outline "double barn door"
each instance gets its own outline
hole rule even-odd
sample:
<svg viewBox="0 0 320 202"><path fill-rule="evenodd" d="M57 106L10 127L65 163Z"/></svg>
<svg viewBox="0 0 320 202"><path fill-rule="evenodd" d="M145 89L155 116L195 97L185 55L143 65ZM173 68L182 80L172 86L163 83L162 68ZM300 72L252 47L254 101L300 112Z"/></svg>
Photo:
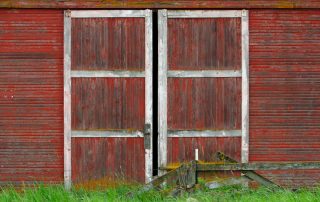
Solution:
<svg viewBox="0 0 320 202"><path fill-rule="evenodd" d="M71 186L71 180L75 183L102 183L114 178L125 180L142 182L151 180L153 168L153 147L158 146L158 166L162 167L170 164L194 159L194 148L199 150L199 161L214 161L213 153L220 150L243 162L248 162L248 11L176 11L158 10L158 46L157 55L158 67L153 67L153 49L156 39L151 38L156 25L152 25L152 10L109 10L107 11L65 11L64 95L65 153L65 181L67 186ZM158 131L153 131L153 103L158 106ZM153 79L158 81L158 100L153 100ZM158 134L158 145L152 145L154 135ZM153 78L154 70L158 71L157 78Z"/></svg>

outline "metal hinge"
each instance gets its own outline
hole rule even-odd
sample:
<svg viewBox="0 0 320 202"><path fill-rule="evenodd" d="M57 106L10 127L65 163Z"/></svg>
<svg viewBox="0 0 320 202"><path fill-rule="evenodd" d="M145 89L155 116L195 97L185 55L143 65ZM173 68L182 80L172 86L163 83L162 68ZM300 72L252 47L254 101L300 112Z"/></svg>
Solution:
<svg viewBox="0 0 320 202"><path fill-rule="evenodd" d="M151 149L151 125L150 123L146 123L144 127L144 145L145 149Z"/></svg>
<svg viewBox="0 0 320 202"><path fill-rule="evenodd" d="M66 10L65 13L65 17L71 17L71 10Z"/></svg>

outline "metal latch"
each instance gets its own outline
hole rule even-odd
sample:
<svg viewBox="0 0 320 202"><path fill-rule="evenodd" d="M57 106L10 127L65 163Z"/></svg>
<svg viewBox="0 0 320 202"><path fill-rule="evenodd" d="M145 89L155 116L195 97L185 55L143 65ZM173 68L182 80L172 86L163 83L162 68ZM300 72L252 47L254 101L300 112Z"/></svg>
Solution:
<svg viewBox="0 0 320 202"><path fill-rule="evenodd" d="M144 145L145 149L151 149L151 125L150 123L146 123L144 127Z"/></svg>

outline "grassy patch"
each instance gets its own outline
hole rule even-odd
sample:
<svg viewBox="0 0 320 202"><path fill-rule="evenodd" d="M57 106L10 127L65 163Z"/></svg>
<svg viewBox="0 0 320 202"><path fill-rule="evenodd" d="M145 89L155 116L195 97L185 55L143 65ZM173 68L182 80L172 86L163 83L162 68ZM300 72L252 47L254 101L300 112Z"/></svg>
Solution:
<svg viewBox="0 0 320 202"><path fill-rule="evenodd" d="M164 192L154 190L146 192L142 191L141 187L126 185L100 190L89 191L82 189L74 189L68 192L64 190L63 186L46 186L40 185L35 188L28 188L18 191L13 188L6 188L1 190L0 195L0 201L7 202L15 201L32 202L43 202L50 201L57 202L82 201L87 202L110 201L140 201L144 202L157 201L191 201L189 202L198 201L217 201L221 202L228 201L238 201L251 202L258 201L267 202L306 201L311 202L316 201L320 201L320 188L310 189L303 189L295 191L276 189L278 190L273 190L266 188L253 189L236 186L222 188L214 190L210 190L201 185L192 193L188 193L176 198L169 196Z"/></svg>

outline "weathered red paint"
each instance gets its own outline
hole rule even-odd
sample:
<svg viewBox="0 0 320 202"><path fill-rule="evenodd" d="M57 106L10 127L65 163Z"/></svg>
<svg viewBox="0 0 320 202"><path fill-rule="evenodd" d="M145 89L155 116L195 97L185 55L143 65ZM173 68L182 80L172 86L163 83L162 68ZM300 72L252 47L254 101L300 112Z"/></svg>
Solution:
<svg viewBox="0 0 320 202"><path fill-rule="evenodd" d="M0 8L70 8L96 8L100 9L107 8L121 8L125 9L132 8L169 8L184 9L188 8L209 9L216 9L227 8L232 9L255 8L320 8L320 0L274 0L270 1L262 0L178 0L174 1L170 0L143 0L145 1L137 0L102 0L89 0L91 1L83 0L66 0L62 1L58 0L14 0L16 1L8 0L2 0L0 3Z"/></svg>
<svg viewBox="0 0 320 202"><path fill-rule="evenodd" d="M76 19L72 19L72 70L135 70L144 71L145 66L144 62L145 54L145 27L144 18L84 18Z"/></svg>
<svg viewBox="0 0 320 202"><path fill-rule="evenodd" d="M0 184L8 184L34 183L34 181L53 182L59 182L63 181L63 12L58 10L0 10L0 131Z"/></svg>
<svg viewBox="0 0 320 202"><path fill-rule="evenodd" d="M93 181L99 179L110 179L123 180L131 183L134 182L144 182L145 176L145 164L144 157L145 153L144 146L144 138L72 138L72 178L74 183L80 183ZM104 185L108 185L110 181L106 181Z"/></svg>
<svg viewBox="0 0 320 202"><path fill-rule="evenodd" d="M319 117L320 103L320 39L319 35L320 25L320 12L316 10L251 10L250 15L250 118L250 148L249 153L251 162L257 162L276 161L280 162L287 161L293 162L298 161L320 161L320 121ZM268 175L280 182L289 185L311 185L320 180L319 171L279 171L263 173L274 173L274 176Z"/></svg>
<svg viewBox="0 0 320 202"><path fill-rule="evenodd" d="M241 78L168 78L168 131L181 130L241 130ZM241 69L241 22L240 18L200 19L194 19L168 19L168 70L237 70ZM195 149L199 149L199 160L207 162L217 161L215 153L220 150L235 159L240 160L241 150L241 138L237 137L220 138L212 137L198 137L196 138L177 137L168 139L168 164L174 164L194 160L194 155Z"/></svg>
<svg viewBox="0 0 320 202"><path fill-rule="evenodd" d="M145 85L144 78L72 78L72 130L79 130L143 130L145 121L145 90L144 92Z"/></svg>
<svg viewBox="0 0 320 202"><path fill-rule="evenodd" d="M241 130L241 78L168 78L168 129L171 130Z"/></svg>
<svg viewBox="0 0 320 202"><path fill-rule="evenodd" d="M123 130L127 131L138 130L143 131L145 120L145 78L72 78L72 130L84 130L88 131L93 130ZM145 23L144 18L97 18L85 19L72 19L72 70L109 70L144 71L145 67ZM125 138L97 138L87 137L85 138L72 138L72 178L75 183L84 183L92 181L112 178L116 178L120 180L145 182L145 162L144 139L135 137Z"/></svg>
<svg viewBox="0 0 320 202"><path fill-rule="evenodd" d="M198 149L199 155L199 160L206 162L211 162L220 161L216 157L216 152L220 151L233 158L236 160L241 161L241 137L231 137L201 138L195 137L197 138L179 138L173 137L175 138L168 138L168 160L169 164L172 163L183 162L187 162L195 159L195 149Z"/></svg>
<svg viewBox="0 0 320 202"><path fill-rule="evenodd" d="M241 69L241 18L208 18L206 19L168 19L168 62L169 70L214 70L218 69L231 70L237 70Z"/></svg>

